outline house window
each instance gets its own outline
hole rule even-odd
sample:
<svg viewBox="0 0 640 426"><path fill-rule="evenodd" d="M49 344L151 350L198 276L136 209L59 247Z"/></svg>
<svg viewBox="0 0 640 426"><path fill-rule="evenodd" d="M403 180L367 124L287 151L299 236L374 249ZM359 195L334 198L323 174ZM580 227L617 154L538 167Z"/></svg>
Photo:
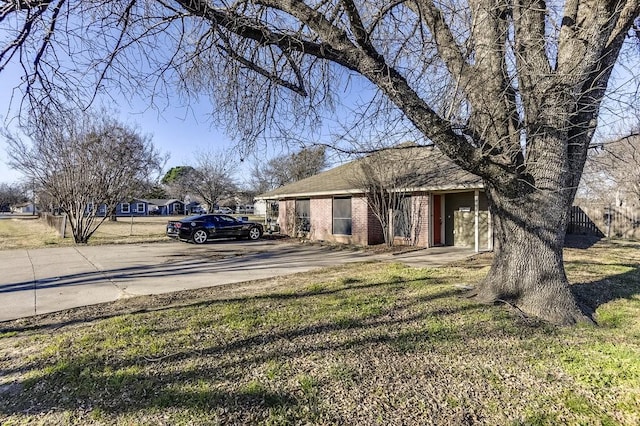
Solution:
<svg viewBox="0 0 640 426"><path fill-rule="evenodd" d="M310 199L297 199L295 203L296 223L296 227L297 231L302 232L310 232Z"/></svg>
<svg viewBox="0 0 640 426"><path fill-rule="evenodd" d="M182 213L181 203L174 203L173 206L173 213Z"/></svg>
<svg viewBox="0 0 640 426"><path fill-rule="evenodd" d="M145 211L145 204L143 203L137 203L136 207L136 211L139 213L144 213Z"/></svg>
<svg viewBox="0 0 640 426"><path fill-rule="evenodd" d="M396 207L393 212L393 221L394 237L409 238L411 237L411 197L409 196L399 198L396 204Z"/></svg>
<svg viewBox="0 0 640 426"><path fill-rule="evenodd" d="M352 214L351 197L337 197L333 199L333 234L344 235L352 235Z"/></svg>
<svg viewBox="0 0 640 426"><path fill-rule="evenodd" d="M128 203L122 203L121 206L121 212L124 213L130 213L130 204Z"/></svg>

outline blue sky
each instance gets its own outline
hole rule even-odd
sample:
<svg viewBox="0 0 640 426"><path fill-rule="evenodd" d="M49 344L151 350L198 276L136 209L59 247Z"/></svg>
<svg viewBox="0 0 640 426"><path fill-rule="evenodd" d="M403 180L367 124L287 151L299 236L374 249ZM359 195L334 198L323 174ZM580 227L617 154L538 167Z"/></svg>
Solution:
<svg viewBox="0 0 640 426"><path fill-rule="evenodd" d="M170 157L165 171L174 166L192 163L196 152L210 149L231 148L233 144L225 135L223 130L214 128L208 120L204 104L199 110L182 107L168 108L161 112L151 109L141 100L134 100L130 103L121 101L118 105L109 105L109 108L119 112L121 121L139 128L141 133L152 135L154 145L164 153L169 153ZM18 86L20 81L20 74L15 70L7 69L2 72L0 80L0 120L4 128L5 119L15 116L20 93L15 92L11 111L9 105L13 88ZM0 182L8 183L17 181L21 178L20 174L10 169L7 164L7 148L5 139L0 136ZM249 168L247 164L241 174L247 175ZM280 153L274 151L274 156Z"/></svg>
<svg viewBox="0 0 640 426"><path fill-rule="evenodd" d="M225 133L223 125L213 126L209 117L212 107L208 100L203 100L198 104L193 104L189 107L184 106L184 101L175 95L175 99L166 99L167 107L160 110L150 108L148 101L141 99L116 99L117 105L111 101L106 105L108 109L119 113L119 120L140 130L140 133L151 135L154 144L161 152L169 154L169 159L165 167L165 172L174 166L194 164L197 153L210 150L235 149L235 144ZM9 118L9 129L15 130L15 118L22 94L14 88L19 86L21 74L19 70L8 67L1 72L0 85L0 126L5 127ZM292 144L287 147L285 143L275 143L268 146L260 146L239 165L236 177L239 183L247 183L254 162L262 161L300 149L299 144ZM23 177L7 165L7 143L0 135L0 183L18 182ZM358 104L366 103L369 96L373 94L370 88L356 82L342 95ZM337 124L330 116L319 135L306 134L316 142L321 138L330 139L331 127ZM328 160L331 165L344 162L348 157L335 153L328 153ZM100 99L97 99L95 107L100 105ZM306 138L303 132L299 137ZM305 143L314 143L309 139Z"/></svg>

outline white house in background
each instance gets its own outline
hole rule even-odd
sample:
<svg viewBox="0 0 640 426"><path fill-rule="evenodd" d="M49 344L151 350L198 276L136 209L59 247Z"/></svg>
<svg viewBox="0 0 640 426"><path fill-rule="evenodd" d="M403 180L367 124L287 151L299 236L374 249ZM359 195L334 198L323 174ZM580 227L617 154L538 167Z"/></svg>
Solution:
<svg viewBox="0 0 640 426"><path fill-rule="evenodd" d="M12 206L11 209L13 213L29 214L33 214L38 212L38 208L33 203L29 202L30 203L23 203Z"/></svg>

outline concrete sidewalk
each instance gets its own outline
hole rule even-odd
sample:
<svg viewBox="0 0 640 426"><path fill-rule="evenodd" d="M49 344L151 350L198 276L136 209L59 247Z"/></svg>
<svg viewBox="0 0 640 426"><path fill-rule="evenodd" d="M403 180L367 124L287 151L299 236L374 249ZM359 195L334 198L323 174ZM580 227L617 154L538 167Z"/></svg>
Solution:
<svg viewBox="0 0 640 426"><path fill-rule="evenodd" d="M304 245L263 240L259 241L221 241L198 246L176 242L148 244L91 246L0 251L0 322L13 319L117 300L124 297L172 292L273 277L307 271L313 269L366 260L399 261L415 267L435 266L467 257L473 254L472 250L450 247L421 250L398 255L383 254L374 255L364 251L336 250L318 245Z"/></svg>

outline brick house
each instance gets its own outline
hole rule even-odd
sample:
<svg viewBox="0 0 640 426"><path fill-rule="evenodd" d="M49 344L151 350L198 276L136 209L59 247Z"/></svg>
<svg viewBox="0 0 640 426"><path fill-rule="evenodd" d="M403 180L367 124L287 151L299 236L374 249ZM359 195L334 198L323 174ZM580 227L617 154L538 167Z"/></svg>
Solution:
<svg viewBox="0 0 640 426"><path fill-rule="evenodd" d="M473 248L477 251L493 248L491 220L481 178L462 170L435 147L404 144L351 162L260 195L255 199L278 203L278 223L282 232L291 236L303 236L312 240L364 245L384 244L384 233L380 215L387 215L387 231L394 244L413 245L423 247L449 245ZM384 188L385 197L396 197L392 208L381 207L372 194L383 193L380 188Z"/></svg>

